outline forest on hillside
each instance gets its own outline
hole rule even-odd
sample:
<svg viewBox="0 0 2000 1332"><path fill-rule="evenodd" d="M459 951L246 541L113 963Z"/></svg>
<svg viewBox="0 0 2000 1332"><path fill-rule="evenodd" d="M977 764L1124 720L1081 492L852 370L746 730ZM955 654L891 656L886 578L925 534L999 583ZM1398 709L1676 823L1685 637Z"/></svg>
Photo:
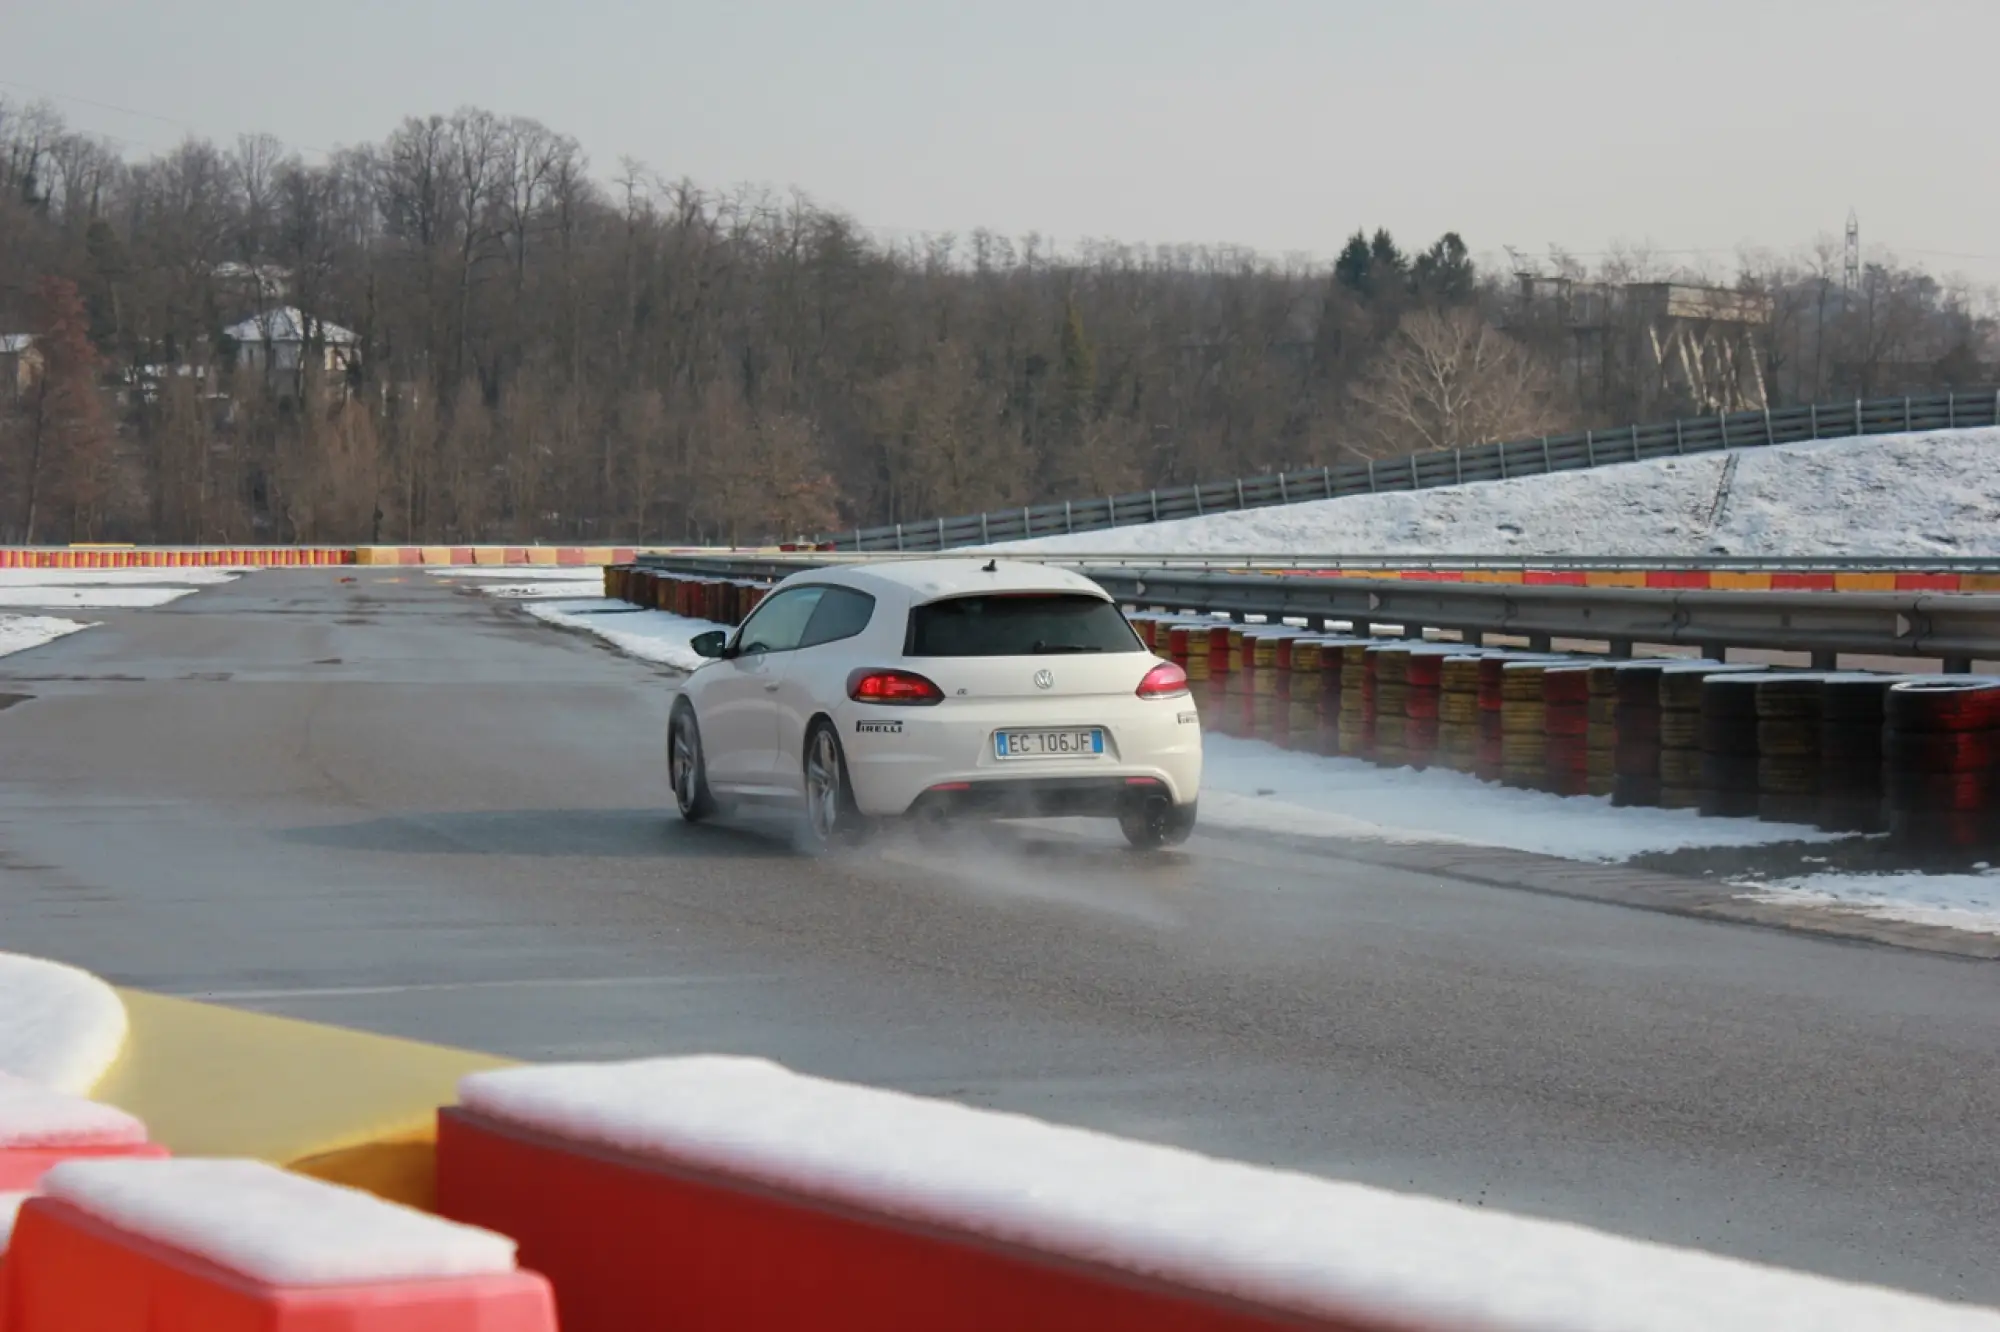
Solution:
<svg viewBox="0 0 2000 1332"><path fill-rule="evenodd" d="M760 540L1676 415L1703 406L1664 388L1641 328L1605 324L1585 349L1571 308L1537 296L1575 284L1685 281L1743 292L1768 314L1744 335L1762 397L1772 405L1985 382L1993 377L1991 297L1884 259L1848 276L1838 241L1706 272L1634 250L1587 265L1560 252L1483 271L1458 233L1412 239L1329 220L1330 266L1216 246L1071 245L986 232L884 243L839 210L790 192L710 188L629 163L600 171L575 139L532 121L473 109L406 120L382 140L306 160L265 135L221 145L197 139L141 161L67 125L49 105L0 106L0 541ZM292 357L246 345L241 321L288 308L303 312Z"/></svg>

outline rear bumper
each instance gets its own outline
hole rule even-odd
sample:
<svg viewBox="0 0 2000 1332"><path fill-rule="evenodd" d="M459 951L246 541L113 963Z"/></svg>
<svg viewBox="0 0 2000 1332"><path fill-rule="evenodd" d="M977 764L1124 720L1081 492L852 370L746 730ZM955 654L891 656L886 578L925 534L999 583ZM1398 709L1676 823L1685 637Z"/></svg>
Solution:
<svg viewBox="0 0 2000 1332"><path fill-rule="evenodd" d="M1092 776L1067 778L1002 778L946 783L926 790L908 807L910 817L963 818L1110 817L1138 812L1150 801L1174 802L1174 792L1164 781L1153 777Z"/></svg>

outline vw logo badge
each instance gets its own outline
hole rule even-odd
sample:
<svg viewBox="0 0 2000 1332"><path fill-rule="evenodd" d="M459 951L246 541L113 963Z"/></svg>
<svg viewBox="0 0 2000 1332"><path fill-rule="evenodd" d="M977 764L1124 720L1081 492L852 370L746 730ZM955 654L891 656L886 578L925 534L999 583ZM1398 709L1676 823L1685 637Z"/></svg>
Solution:
<svg viewBox="0 0 2000 1332"><path fill-rule="evenodd" d="M1052 688L1054 684L1053 673L1045 668L1036 672L1033 678L1033 682L1038 689L1047 690Z"/></svg>

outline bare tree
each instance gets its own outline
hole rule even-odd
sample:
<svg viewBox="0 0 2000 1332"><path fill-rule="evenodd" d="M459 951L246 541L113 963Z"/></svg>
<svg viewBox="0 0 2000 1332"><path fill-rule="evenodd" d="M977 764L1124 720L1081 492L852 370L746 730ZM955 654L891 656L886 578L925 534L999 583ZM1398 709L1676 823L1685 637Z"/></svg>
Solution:
<svg viewBox="0 0 2000 1332"><path fill-rule="evenodd" d="M1366 416L1365 428L1378 456L1454 448L1546 432L1559 419L1552 402L1551 376L1528 350L1492 327L1475 311L1460 309L1443 312L1420 311L1407 317L1392 340L1353 389L1353 398Z"/></svg>

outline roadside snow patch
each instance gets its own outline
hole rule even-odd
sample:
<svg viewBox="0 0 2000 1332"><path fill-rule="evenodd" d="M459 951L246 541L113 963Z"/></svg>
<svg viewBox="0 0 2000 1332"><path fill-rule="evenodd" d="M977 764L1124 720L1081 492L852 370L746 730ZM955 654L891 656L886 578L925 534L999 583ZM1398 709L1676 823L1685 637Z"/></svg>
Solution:
<svg viewBox="0 0 2000 1332"><path fill-rule="evenodd" d="M466 1107L501 1121L641 1156L654 1155L834 1203L1062 1254L1072 1259L1327 1318L1371 1315L1396 1324L1567 1332L1770 1332L1774 1329L2000 1329L2000 1314L1433 1199L1206 1157L1192 1152L935 1100L801 1076L764 1060L709 1056L609 1065L541 1066L474 1074L460 1083Z"/></svg>
<svg viewBox="0 0 2000 1332"><path fill-rule="evenodd" d="M193 587L70 585L0 585L0 606L64 609L127 609L150 608L170 603L199 590Z"/></svg>
<svg viewBox="0 0 2000 1332"><path fill-rule="evenodd" d="M62 964L16 954L0 953L0 1070L73 1095L87 1095L116 1060L127 1036L127 1015L113 987L89 973Z"/></svg>
<svg viewBox="0 0 2000 1332"><path fill-rule="evenodd" d="M690 673L705 662L688 646L696 635L726 626L652 610L638 610L621 601L599 598L590 600L552 601L528 601L524 607L528 614L553 625L590 632L628 654Z"/></svg>
<svg viewBox="0 0 2000 1332"><path fill-rule="evenodd" d="M1777 905L1814 905L1847 910L1875 919L1945 927L1972 933L2000 935L2000 872L1990 871L1976 874L1846 874L1831 872L1754 884L1755 891L1745 893L1748 900Z"/></svg>
<svg viewBox="0 0 2000 1332"><path fill-rule="evenodd" d="M74 632L90 627L87 623L57 617L12 615L0 614L0 657L43 645Z"/></svg>
<svg viewBox="0 0 2000 1332"><path fill-rule="evenodd" d="M1670 556L2000 555L2000 427L1961 431L1881 436L1749 449L1411 492L1365 495L1011 543L984 549L1082 553L1467 554ZM1720 517L1711 523L1731 463L1736 467Z"/></svg>
<svg viewBox="0 0 2000 1332"><path fill-rule="evenodd" d="M299 1176L258 1161L172 1159L73 1161L56 1166L41 1181L41 1192L125 1231L208 1260L229 1271L277 1286L296 1287L438 1279L514 1271L516 1245L506 1237L398 1206L362 1191Z"/></svg>
<svg viewBox="0 0 2000 1332"><path fill-rule="evenodd" d="M1294 753L1266 743L1209 733L1204 736L1201 822L1252 831L1399 842L1448 842L1484 845L1580 860L1619 861L1642 854L1693 848L1740 847L1792 841L1832 841L1836 835L1805 826L1742 820L1704 820L1695 811L1637 807L1614 808L1607 797L1565 797L1495 785L1463 773L1440 769L1385 768L1361 760Z"/></svg>
<svg viewBox="0 0 2000 1332"><path fill-rule="evenodd" d="M141 568L110 570L102 569L52 569L12 568L0 570L0 587L119 586L161 584L192 588L231 582L241 575L236 572L213 568Z"/></svg>

